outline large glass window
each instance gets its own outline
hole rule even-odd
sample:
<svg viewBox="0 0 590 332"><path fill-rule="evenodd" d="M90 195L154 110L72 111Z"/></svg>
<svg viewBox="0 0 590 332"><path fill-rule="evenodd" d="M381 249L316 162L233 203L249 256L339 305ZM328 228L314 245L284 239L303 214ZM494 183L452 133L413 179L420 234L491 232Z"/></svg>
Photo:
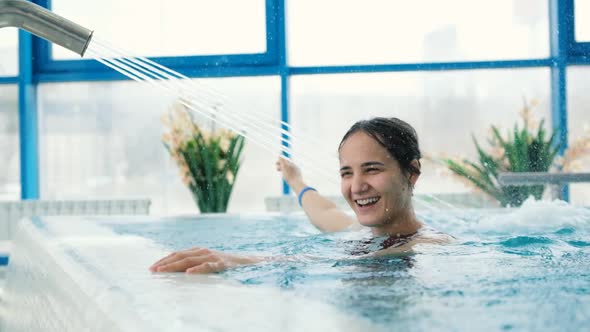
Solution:
<svg viewBox="0 0 590 332"><path fill-rule="evenodd" d="M586 0L574 0L575 20L575 39L580 42L590 42L590 1Z"/></svg>
<svg viewBox="0 0 590 332"><path fill-rule="evenodd" d="M239 1L225 0L210 1L206 0L177 0L173 1L157 0L129 0L125 1L115 0L94 1L54 0L51 3L53 11L75 22L95 31L96 36L136 55L155 56L205 55L228 54L262 53L266 51L265 0L243 0ZM76 54L56 45L53 49L53 55L55 59L76 58Z"/></svg>
<svg viewBox="0 0 590 332"><path fill-rule="evenodd" d="M416 1L394 0L351 1L331 0L317 1L311 0L287 1L287 13L289 53L289 63L295 66L318 65L342 65L392 63L405 63L533 58L543 58L549 56L548 17L548 0L512 0L480 1L462 0L442 1L422 0Z"/></svg>
<svg viewBox="0 0 590 332"><path fill-rule="evenodd" d="M2 28L0 31L0 76L14 76L18 75L18 32L16 28Z"/></svg>
<svg viewBox="0 0 590 332"><path fill-rule="evenodd" d="M147 197L152 200L152 212L156 214L176 213L194 213L198 211L189 191L181 181L178 169L169 156L161 140L162 130L161 115L173 105L175 98L170 97L151 87L134 82L112 82L108 83L76 83L42 84L39 88L41 171L41 196L46 199L83 198ZM271 153L247 139L243 157L243 163L230 201L229 212L264 211L264 197L281 193L280 174L274 171L274 162L278 153ZM280 119L280 80L276 77L208 79L203 83L211 87L231 103L236 114ZM277 147L274 151L278 151L279 135L273 134Z"/></svg>
<svg viewBox="0 0 590 332"><path fill-rule="evenodd" d="M20 199L20 164L19 141L18 104L17 87L13 85L0 85L0 160L2 160L2 170L0 173L0 200L16 200Z"/></svg>
<svg viewBox="0 0 590 332"><path fill-rule="evenodd" d="M294 144L295 156L310 156L319 166L333 174L331 181L314 169L304 167L303 171L309 182L331 194L339 195L337 148L344 133L356 121L377 116L397 117L408 122L415 127L419 135L422 152L425 157L466 157L475 160L476 152L472 139L472 134L486 147L490 125L495 125L507 131L519 120L524 99L538 104L533 110L533 114L537 119L544 118L550 121L549 69L538 69L384 73L364 74L347 74L296 76L292 78L291 118L295 137L321 137L321 142ZM417 193L437 193L466 192L472 189L437 165L423 158L423 173L416 187ZM325 151L321 153L313 155L313 151Z"/></svg>
<svg viewBox="0 0 590 332"><path fill-rule="evenodd" d="M572 161L569 165L569 171L574 172L590 172L590 157L587 153L590 136L590 97L585 89L590 83L590 67L582 66L568 67L568 85L567 89L568 107L568 124L570 152L565 154L570 156ZM570 186L571 203L590 206L590 183L577 183Z"/></svg>

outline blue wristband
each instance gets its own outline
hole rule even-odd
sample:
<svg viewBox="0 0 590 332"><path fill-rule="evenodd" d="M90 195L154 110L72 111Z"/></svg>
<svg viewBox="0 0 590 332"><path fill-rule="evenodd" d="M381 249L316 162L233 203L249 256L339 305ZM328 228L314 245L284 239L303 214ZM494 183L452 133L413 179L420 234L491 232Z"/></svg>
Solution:
<svg viewBox="0 0 590 332"><path fill-rule="evenodd" d="M317 191L315 188L308 186L301 190L298 196L298 201L300 206L302 206L302 198L305 193L310 190Z"/></svg>

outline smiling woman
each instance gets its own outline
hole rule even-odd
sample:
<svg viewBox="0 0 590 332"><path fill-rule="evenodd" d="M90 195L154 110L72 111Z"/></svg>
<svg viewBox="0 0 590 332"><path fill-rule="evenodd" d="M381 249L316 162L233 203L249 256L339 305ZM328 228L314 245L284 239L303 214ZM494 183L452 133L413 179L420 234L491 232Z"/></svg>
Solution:
<svg viewBox="0 0 590 332"><path fill-rule="evenodd" d="M302 206L312 224L324 231L341 231L355 224L370 228L374 236L382 238L380 250L368 254L374 256L405 253L410 252L416 243L448 243L453 237L432 230L424 225L416 217L412 203L413 189L420 175L420 152L417 134L413 127L400 119L378 117L355 123L344 136L339 147L340 172L341 176L341 193L356 215L356 219L340 210L332 202L315 191L305 192L307 186L295 165L282 159L277 162L277 166L292 189L299 194ZM361 248L358 252L367 252Z"/></svg>
<svg viewBox="0 0 590 332"><path fill-rule="evenodd" d="M365 226L371 227L374 235L384 235L397 236L415 234L422 225L417 221L412 206L411 198L414 186L420 174L420 153L417 135L414 129L408 124L396 118L375 118L367 121L360 121L353 125L345 135L340 145L339 152L340 157L341 189L342 194L356 214L359 222Z"/></svg>
<svg viewBox="0 0 590 332"><path fill-rule="evenodd" d="M356 248L354 252L371 256L396 255L410 253L414 245L421 243L443 244L452 241L453 237L430 229L417 219L412 203L413 188L421 173L419 160L421 156L416 132L412 126L397 118L378 118L356 122L344 136L339 147L341 183L341 193L355 213L356 219L338 208L333 202L321 195L316 190L305 183L299 169L292 163L282 158L277 161L277 169L282 173L285 180L298 195L299 201L311 223L323 232L335 232L349 229L356 224L370 228L373 236L378 237L381 242L376 251L370 251L365 248ZM238 256L202 248L195 248L173 253L163 258L149 268L154 272L171 272L208 273L221 271L231 267L285 258L269 257Z"/></svg>

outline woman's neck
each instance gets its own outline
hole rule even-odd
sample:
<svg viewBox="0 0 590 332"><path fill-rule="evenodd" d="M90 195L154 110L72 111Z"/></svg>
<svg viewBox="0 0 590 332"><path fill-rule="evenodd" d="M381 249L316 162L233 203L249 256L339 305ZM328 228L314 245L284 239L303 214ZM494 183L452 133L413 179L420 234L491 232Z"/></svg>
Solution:
<svg viewBox="0 0 590 332"><path fill-rule="evenodd" d="M422 227L422 223L418 221L412 208L405 209L405 211L383 225L371 228L373 235L378 236L399 236L410 235L415 233Z"/></svg>

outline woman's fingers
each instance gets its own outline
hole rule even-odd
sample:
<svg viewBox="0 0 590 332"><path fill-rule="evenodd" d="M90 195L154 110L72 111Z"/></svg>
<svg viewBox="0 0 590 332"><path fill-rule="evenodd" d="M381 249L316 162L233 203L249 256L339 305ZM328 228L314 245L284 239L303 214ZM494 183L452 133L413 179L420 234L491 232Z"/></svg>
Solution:
<svg viewBox="0 0 590 332"><path fill-rule="evenodd" d="M190 249L171 253L167 256L159 260L150 267L150 271L154 272L158 271L158 268L162 266L167 265L174 262L180 261L186 258L193 256L206 255L210 254L209 249L196 247Z"/></svg>
<svg viewBox="0 0 590 332"><path fill-rule="evenodd" d="M160 265L163 262L168 259L176 253L172 253L162 258L150 266L150 268L148 268L152 271L155 271L156 267Z"/></svg>
<svg viewBox="0 0 590 332"><path fill-rule="evenodd" d="M281 171L283 170L284 160L285 159L283 159L279 157L279 158L276 162L275 164L276 166L277 171Z"/></svg>
<svg viewBox="0 0 590 332"><path fill-rule="evenodd" d="M186 273L193 274L201 274L212 273L221 271L225 269L224 264L221 262L205 262L201 264L190 268L186 270Z"/></svg>
<svg viewBox="0 0 590 332"><path fill-rule="evenodd" d="M157 267L156 272L182 272L186 271L191 268L204 264L214 262L216 261L215 256L207 255L205 256L197 256L187 257L183 259L179 260Z"/></svg>
<svg viewBox="0 0 590 332"><path fill-rule="evenodd" d="M155 264L149 269L153 272L175 272L198 273L210 273L219 272L231 267L247 264L254 264L265 260L259 257L242 256L211 250L204 248L194 248L192 249L173 253L162 259Z"/></svg>

